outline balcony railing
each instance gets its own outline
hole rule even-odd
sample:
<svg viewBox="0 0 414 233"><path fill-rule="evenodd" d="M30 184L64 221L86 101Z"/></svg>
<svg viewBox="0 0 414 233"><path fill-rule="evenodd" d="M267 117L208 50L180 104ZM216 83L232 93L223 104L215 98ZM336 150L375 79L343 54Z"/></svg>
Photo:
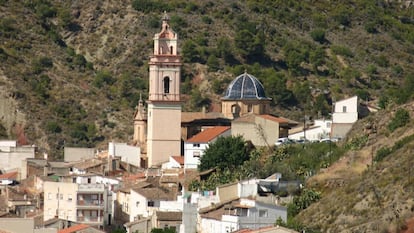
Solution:
<svg viewBox="0 0 414 233"><path fill-rule="evenodd" d="M80 207L96 207L103 208L104 206L104 202L101 200L78 200L77 202L77 206Z"/></svg>
<svg viewBox="0 0 414 233"><path fill-rule="evenodd" d="M104 219L103 217L99 217L85 216L78 216L77 218L77 222L92 223L102 223Z"/></svg>

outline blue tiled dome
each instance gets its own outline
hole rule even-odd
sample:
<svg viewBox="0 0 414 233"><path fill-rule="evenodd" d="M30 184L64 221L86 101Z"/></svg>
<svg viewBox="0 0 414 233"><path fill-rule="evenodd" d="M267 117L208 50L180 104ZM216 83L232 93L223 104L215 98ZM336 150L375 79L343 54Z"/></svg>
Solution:
<svg viewBox="0 0 414 233"><path fill-rule="evenodd" d="M235 100L242 99L240 100L246 99L250 99L267 100L271 99L266 97L263 85L256 77L247 73L244 73L235 78L230 84L226 91L225 95L223 99Z"/></svg>

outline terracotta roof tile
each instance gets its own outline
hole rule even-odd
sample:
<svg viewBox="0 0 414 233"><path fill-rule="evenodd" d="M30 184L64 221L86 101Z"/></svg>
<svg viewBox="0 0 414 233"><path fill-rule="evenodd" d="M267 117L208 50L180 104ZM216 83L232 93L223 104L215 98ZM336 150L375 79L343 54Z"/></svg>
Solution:
<svg viewBox="0 0 414 233"><path fill-rule="evenodd" d="M182 212L178 212L162 211L156 211L157 219L160 221L182 221Z"/></svg>
<svg viewBox="0 0 414 233"><path fill-rule="evenodd" d="M89 225L83 224L78 224L80 225L76 225L68 228L63 229L57 232L60 233L74 233L80 230L82 230L90 227Z"/></svg>
<svg viewBox="0 0 414 233"><path fill-rule="evenodd" d="M184 156L173 156L171 157L181 165L184 165Z"/></svg>
<svg viewBox="0 0 414 233"><path fill-rule="evenodd" d="M18 172L11 172L3 174L0 175L0 179L17 179Z"/></svg>
<svg viewBox="0 0 414 233"><path fill-rule="evenodd" d="M259 115L259 117L261 117L265 119L266 119L280 123L287 123L289 122L285 119L277 117L267 114L265 115Z"/></svg>
<svg viewBox="0 0 414 233"><path fill-rule="evenodd" d="M247 114L245 115L240 117L233 120L233 122L241 122L254 123L256 115L252 114Z"/></svg>
<svg viewBox="0 0 414 233"><path fill-rule="evenodd" d="M209 142L215 138L219 136L231 128L227 126L217 126L215 127L209 128L199 133L187 140L187 142Z"/></svg>

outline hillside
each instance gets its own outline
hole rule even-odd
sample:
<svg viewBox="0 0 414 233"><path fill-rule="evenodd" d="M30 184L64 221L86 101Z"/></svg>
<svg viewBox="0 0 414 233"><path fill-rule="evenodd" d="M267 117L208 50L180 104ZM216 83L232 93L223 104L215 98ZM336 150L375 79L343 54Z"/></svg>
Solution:
<svg viewBox="0 0 414 233"><path fill-rule="evenodd" d="M388 110L383 110L357 123L353 129L347 143L357 138L367 137L360 148L350 151L340 160L324 171L308 180L307 185L322 191L322 197L319 201L300 213L297 219L306 226L319 228L324 232L398 232L407 228L406 221L414 217L414 202L412 198L414 177L412 151L414 144L414 136L413 123L412 119L409 124L392 132L387 128L395 115L397 108L407 110L412 118L414 111L414 103L411 103ZM384 155L383 159L377 159L379 154Z"/></svg>
<svg viewBox="0 0 414 233"><path fill-rule="evenodd" d="M178 32L184 62L182 90L186 111L198 111L204 106L212 108L231 79L245 70L259 78L264 84L268 96L272 98L273 113L299 120L305 110L308 115L329 117L331 101L356 94L365 100L384 107L389 103L402 103L412 98L413 82L414 26L410 7L396 1L365 1L361 0L332 2L323 0L311 1L188 1L176 0L167 2L142 0L124 1L69 1L42 0L22 1L0 0L0 44L1 110L1 121L0 134L4 138L18 138L20 142L38 145L41 151L50 152L52 157L61 158L63 146L100 146L110 140L128 141L132 134L132 115L140 94L145 99L147 91L147 62L152 50L152 36L159 31L161 14L164 10L170 14L172 28Z"/></svg>

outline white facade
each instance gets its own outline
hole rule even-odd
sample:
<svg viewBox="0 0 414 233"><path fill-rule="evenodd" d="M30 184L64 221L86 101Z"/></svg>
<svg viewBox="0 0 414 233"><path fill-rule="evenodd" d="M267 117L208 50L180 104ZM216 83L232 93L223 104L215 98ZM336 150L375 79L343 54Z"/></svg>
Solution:
<svg viewBox="0 0 414 233"><path fill-rule="evenodd" d="M167 169L182 168L182 165L173 157L175 156L170 156L169 161L166 163L162 164L162 169Z"/></svg>
<svg viewBox="0 0 414 233"><path fill-rule="evenodd" d="M200 158L203 156L204 152L208 147L209 143L214 143L217 139L219 137L226 137L231 136L231 130L227 130L222 133L218 135L211 140L206 142L188 142L188 141L184 143L184 168L187 169L197 169L200 163Z"/></svg>
<svg viewBox="0 0 414 233"><path fill-rule="evenodd" d="M14 141L3 141L3 142L0 147L0 170L4 172L6 172L14 170L19 170L21 173L20 169L22 168L22 162L28 158L34 158L35 156L35 147L31 146L14 146L16 145Z"/></svg>
<svg viewBox="0 0 414 233"><path fill-rule="evenodd" d="M359 105L357 96L355 96L350 98L339 101L336 102L334 106L333 121L335 123L353 123L357 121L358 119L358 105Z"/></svg>
<svg viewBox="0 0 414 233"><path fill-rule="evenodd" d="M208 143L199 143L185 142L184 145L184 168L189 169L197 169L200 163L200 159L204 153L204 152L208 147Z"/></svg>
<svg viewBox="0 0 414 233"><path fill-rule="evenodd" d="M129 215L129 221L132 222L138 220L138 216L146 218L146 217L150 217L154 215L156 211L172 211L174 212L183 211L183 206L184 204L183 199L180 195L176 200L169 201L163 200L165 197L156 198L150 199L141 194L137 191L131 188L129 196L130 197L124 198L124 202L127 201L129 206L128 211L123 211ZM154 192L158 192L155 189ZM126 205L121 203L119 204Z"/></svg>
<svg viewBox="0 0 414 233"><path fill-rule="evenodd" d="M331 133L332 121L330 120L320 119L322 120L316 120L314 121L314 125L310 127L304 132L303 130L295 133L289 134L288 138L294 140L298 140L305 139L305 135L306 135L306 139L310 141L318 141L323 138L329 138Z"/></svg>
<svg viewBox="0 0 414 233"><path fill-rule="evenodd" d="M121 157L121 161L128 163L137 167L140 167L141 153L140 147L132 146L128 145L125 143L118 143L110 142L108 148L108 152L109 156L114 156Z"/></svg>
<svg viewBox="0 0 414 233"><path fill-rule="evenodd" d="M254 200L240 199L239 203L233 206L233 208L225 211L220 220L216 219L201 217L199 223L200 221L199 229L201 233L220 232L224 233L231 232L242 229L256 229L269 226L273 226L276 220L280 217L285 223L287 220L287 208L282 206L265 204Z"/></svg>

